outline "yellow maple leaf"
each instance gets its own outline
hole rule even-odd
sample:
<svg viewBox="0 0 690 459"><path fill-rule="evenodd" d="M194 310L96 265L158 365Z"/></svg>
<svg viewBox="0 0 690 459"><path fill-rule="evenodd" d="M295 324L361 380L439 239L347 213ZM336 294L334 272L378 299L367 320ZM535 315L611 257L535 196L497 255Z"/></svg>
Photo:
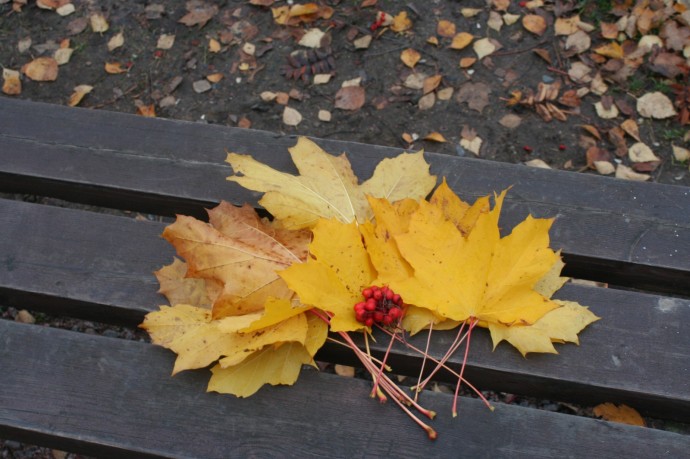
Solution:
<svg viewBox="0 0 690 459"><path fill-rule="evenodd" d="M305 256L310 236L307 231L292 231L276 228L274 224L261 220L250 206L238 208L227 203L223 203L215 209L209 211L210 223L205 223L188 216L178 216L176 222L166 228L163 235L187 262L187 277L215 280L223 287L213 303L213 317L218 318L231 315L240 315L263 310L265 302L272 297L290 299L293 295L275 272L299 261Z"/></svg>
<svg viewBox="0 0 690 459"><path fill-rule="evenodd" d="M436 182L436 177L429 174L429 166L424 160L422 152L411 154L402 154L395 158L385 159L379 163L370 179L360 185L345 155L331 156L310 140L301 136L296 146L289 149L292 159L301 175L296 176L275 170L255 160L251 156L229 153L227 159L236 175L227 178L248 189L265 193L260 202L285 228L297 229L312 227L319 218L336 218L345 224L354 221L364 222L372 216L365 196L384 197L391 201L407 198L422 199L432 190Z"/></svg>
<svg viewBox="0 0 690 459"><path fill-rule="evenodd" d="M296 263L279 273L291 289L296 292L302 303L312 305L333 314L331 321L331 330L335 332L360 330L364 326L355 319L353 307L362 297L362 289L370 285L376 277L376 272L372 265L355 222L346 224L334 219L328 220L321 219L313 229L313 240L310 246L311 257L304 263Z"/></svg>
<svg viewBox="0 0 690 459"><path fill-rule="evenodd" d="M187 304L202 308L211 309L213 302L220 292L222 287L220 284L212 280L193 278L186 278L187 268L186 263L175 257L173 263L162 268L154 273L160 284L159 293L163 294L171 305L180 304Z"/></svg>
<svg viewBox="0 0 690 459"><path fill-rule="evenodd" d="M560 258L549 247L548 230L553 220L528 218L516 227L510 235L503 238L499 235L498 219L505 192L497 196L494 209L487 213L480 213L467 237L437 206L422 201L411 218L408 232L395 237L400 252L414 270L414 276L391 284L396 292L400 293L407 302L430 309L443 317L458 321L473 318L483 322L511 325L515 323L530 324L558 305L534 290L534 286Z"/></svg>
<svg viewBox="0 0 690 459"><path fill-rule="evenodd" d="M294 342L304 343L307 335L307 320L303 313L264 328L245 333L223 330L222 323L237 320L242 320L242 316L230 317L213 321L209 310L181 304L173 307L162 306L159 311L148 313L141 327L149 332L153 343L166 347L178 354L173 371L173 375L184 370L204 367L222 357L228 357L236 364L252 352L277 343Z"/></svg>
<svg viewBox="0 0 690 459"><path fill-rule="evenodd" d="M529 352L552 353L557 353L552 343L557 342L561 343L568 342L579 344L578 333L588 325L599 319L586 307L582 306L575 302L554 300L559 307L548 312L533 324L528 326L517 325L513 326L507 326L497 323L489 323L488 325L495 348L504 339L517 348L524 357Z"/></svg>

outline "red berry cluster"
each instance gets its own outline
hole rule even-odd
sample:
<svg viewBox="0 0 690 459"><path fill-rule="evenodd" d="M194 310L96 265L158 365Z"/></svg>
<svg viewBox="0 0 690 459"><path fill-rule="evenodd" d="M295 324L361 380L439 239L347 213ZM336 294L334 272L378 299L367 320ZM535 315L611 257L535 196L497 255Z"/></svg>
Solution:
<svg viewBox="0 0 690 459"><path fill-rule="evenodd" d="M402 310L403 302L401 296L386 286L380 287L374 286L363 289L362 294L365 300L354 305L354 309L357 321L369 327L376 323L383 326L391 325L397 322L402 315Z"/></svg>

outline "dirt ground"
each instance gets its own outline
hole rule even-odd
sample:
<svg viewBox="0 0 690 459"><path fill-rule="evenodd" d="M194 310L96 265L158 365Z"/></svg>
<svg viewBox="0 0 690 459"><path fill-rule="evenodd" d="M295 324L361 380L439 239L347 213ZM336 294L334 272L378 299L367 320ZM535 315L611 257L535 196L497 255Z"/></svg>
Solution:
<svg viewBox="0 0 690 459"><path fill-rule="evenodd" d="M2 98L11 97L82 107L391 146L514 163L542 160L547 167L597 175L593 162L610 163L609 173L627 166L642 174L633 178L690 187L688 163L673 156L672 145L689 148L688 127L677 115L655 120L636 111L637 99L658 92L677 102L679 90L690 92L687 61L668 70L651 53L642 57L636 70L623 75L614 71L621 60L590 51L611 41L602 36L603 24L617 23L634 2L622 0L588 0L578 3L556 0L523 2L503 0L355 1L325 0L314 3L266 0L224 1L151 0L147 1L87 0L0 0L0 64L5 72ZM569 35L556 35L557 20L578 15L592 43L588 50L576 53L566 48ZM0 440L1 457L58 457L61 453ZM56 57L62 62L51 81L39 81L26 65L41 57ZM315 5L313 15L294 15L287 26L280 24L280 14L294 4ZM638 142L647 145L659 160L633 161L626 150ZM594 83L573 78L573 69L582 62L591 68L599 95L591 92ZM540 16L545 24L542 34L530 32L521 21L527 16ZM300 45L311 28L320 30L317 49ZM596 113L595 103L617 107L618 115L607 119ZM621 131L620 125L630 119L639 127L639 140ZM673 16L678 36L688 42L687 24ZM79 84L93 87L79 102L70 98ZM473 45L486 37L484 44L497 49L472 63L482 49ZM640 34L621 41L627 56ZM499 31L489 26L497 15L504 20ZM472 43L460 49L462 32L472 37ZM17 70L20 88L6 83ZM404 12L410 27L394 22ZM665 2L648 1L657 12ZM648 34L664 31L659 23ZM540 98L546 87L556 92ZM508 15L520 16L509 26ZM462 10L476 8L475 16Z"/></svg>
<svg viewBox="0 0 690 459"><path fill-rule="evenodd" d="M579 15L581 21L594 26L591 48L606 42L596 30L601 21L616 21L609 1L585 2L577 7L561 1L530 9L525 2L508 2L500 14L540 15L547 26L542 36L529 32L519 20L496 31L487 25L500 2L435 0L430 2L360 1L322 1L317 15L293 17L294 26L276 24L272 8L285 7L293 3L267 0L209 2L173 0L164 2L100 1L74 1L75 11L65 17L32 1L17 12L17 1L0 0L0 64L6 69L18 70L39 56L53 56L60 46L74 50L54 81L37 82L21 74L21 94L10 96L66 105L76 85L88 85L94 88L77 105L87 108L151 114L155 116L417 149L456 155L475 156L518 164L539 158L552 168L597 174L587 167L587 150L596 145L593 157L612 164L634 166L624 149L617 153L609 131L630 117L639 124L640 138L660 159L660 163L635 165L653 181L690 186L688 165L673 158L671 144L687 147L686 128L674 117L657 121L635 114L635 98L655 90L674 98L672 83L687 84L687 72L672 80L654 72L646 61L623 83L604 79L608 88L604 97L623 109L617 117L605 120L596 114L594 104L603 98L592 93L581 98L579 107L568 107L551 100L567 119L546 122L533 104L523 103L531 91L538 95L539 83L561 85L557 96L592 85L574 82L567 74L576 60L589 60L565 51L565 36L554 35L556 18ZM460 68L460 59L477 57L472 44L461 50L451 48L452 36L438 25L443 21L453 23L456 35L465 31L477 39L490 37L500 48L467 68ZM398 33L381 23L381 10L394 17L404 12L412 23L409 29ZM326 33L317 51L297 44L311 27ZM419 61L411 69L400 57L407 48L417 50ZM302 120L295 126L284 123L285 108L297 110ZM357 92L340 92L342 83L360 78ZM312 73L331 73L329 82L315 85ZM92 16L102 15L108 30L98 32ZM440 133L448 142L422 140L431 133ZM109 51L108 44L122 32L122 45ZM516 90L523 94L522 104L508 105ZM461 8L478 8L477 15L466 18ZM431 91L420 87L424 82L438 85ZM67 2L43 0L44 4L56 6ZM623 146L630 146L637 141L627 137Z"/></svg>

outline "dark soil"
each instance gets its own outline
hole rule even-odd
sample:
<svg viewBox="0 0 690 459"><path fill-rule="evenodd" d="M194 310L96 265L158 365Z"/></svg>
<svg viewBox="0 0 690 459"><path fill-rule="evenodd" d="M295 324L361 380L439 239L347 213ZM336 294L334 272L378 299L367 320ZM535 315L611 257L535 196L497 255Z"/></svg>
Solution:
<svg viewBox="0 0 690 459"><path fill-rule="evenodd" d="M320 4L334 8L331 18L291 27L275 24L270 8L251 5L248 1L195 2L207 8L217 6L217 11L204 26L179 23L194 3L178 0L162 2L100 1L75 1L76 12L64 17L31 3L16 13L9 2L0 6L0 65L17 70L37 56L51 56L62 40L69 39L74 51L68 63L61 65L55 82L34 82L23 76L21 98L66 105L75 85L88 84L94 88L79 105L83 107L136 113L139 106L153 105L157 116L329 138L426 150L456 155L473 155L458 144L464 127L474 130L483 141L479 154L480 158L515 163L541 158L551 167L589 173L586 163L582 124L596 126L603 137L596 145L611 153L611 162L631 165L627 157L617 158L604 133L627 118L622 115L608 121L597 117L593 105L601 96L585 95L580 109L568 109L567 121L545 122L531 106L506 106L513 90L536 91L538 83L560 81L563 90L582 88L567 78L570 60L563 50L564 37L554 35L555 13L566 17L578 13L584 21L594 25L605 19L614 22L618 19L602 10L607 2L586 2L577 8L559 1L533 11L546 17L548 27L541 37L524 30L520 21L497 32L486 27L490 9L484 0L413 2L378 1L375 7L359 7L362 2L326 1ZM663 160L650 179L662 183L690 185L688 166L672 159L671 142L683 146L685 129L674 119L653 121L631 114L640 125L641 139ZM310 78L296 80L282 75L287 68L292 73L288 58L291 52L305 49L296 42L310 26L328 32L323 43L332 65L315 71L334 71L329 83L315 86ZM441 18L453 22L458 32L468 31L477 38L490 37L500 41L502 48L467 69L459 68L459 58L475 56L471 45L461 51L448 48L452 39L439 36L436 29ZM670 83L643 64L623 85L607 81L613 101L635 108L635 97L651 91L664 91L673 99ZM423 90L406 88L403 82L413 72L443 77L438 89L454 88L450 100L437 100L431 108L422 111L418 106ZM360 77L367 101L357 110L335 109L335 96L344 81ZM414 24L409 32L397 33L381 28L371 33L379 9L394 14L405 10ZM262 101L260 94L266 91L292 93L288 106L299 111L304 118L298 126L286 126L282 119L284 104ZM103 13L110 26L104 33L93 32L87 20L94 13ZM413 70L404 65L399 54L409 47L417 50L422 58ZM217 72L224 77L205 92L197 93L192 85ZM513 113L522 118L520 126L510 129L498 123L504 115ZM164 51L156 47L160 34L175 34L174 46ZM458 101L459 93L474 96L486 91L487 104ZM109 40L122 30L125 44L109 52L107 45ZM120 74L107 74L103 66L107 63L118 63L130 70ZM366 34L374 37L368 49L356 49L353 42ZM449 142L441 143L420 140L433 131L441 133ZM481 7L479 15L465 19L459 8ZM531 12L514 2L507 12L524 15ZM327 110L333 115L330 122L319 121L318 110ZM32 46L20 53L18 42L30 37ZM255 45L254 57L241 51L245 42ZM221 45L220 53L208 50L211 37ZM590 33L593 45L605 42L596 31ZM551 65L533 51L545 49L551 60ZM320 60L305 57L307 73ZM420 139L411 144L402 139L404 132ZM438 37L438 47L426 41L431 37Z"/></svg>
<svg viewBox="0 0 690 459"><path fill-rule="evenodd" d="M66 105L75 87L86 83L94 88L78 105L85 108L137 113L152 105L156 116L287 133L433 151L451 155L474 156L458 142L473 131L483 140L478 157L517 164L540 158L552 168L597 174L586 166L587 132L581 125L594 126L603 136L594 144L609 153L612 164L632 165L628 157L618 156L604 133L629 117L639 123L641 139L662 161L650 174L651 181L690 187L688 164L674 160L670 144L689 147L686 130L675 117L663 120L642 119L636 113L607 120L598 117L593 106L601 96L585 95L579 108L567 108L567 121L546 121L529 105L507 105L513 91L536 91L539 83L561 82L562 91L581 88L566 76L573 59L564 53L564 38L553 35L556 14L567 16L580 13L582 20L595 25L618 20L608 12L610 1L584 1L577 6L557 0L535 11L546 19L548 27L541 37L524 30L519 21L496 32L486 27L491 9L484 0L439 0L402 2L379 0L374 7L361 7L362 1L321 1L318 5L333 7L332 17L293 27L276 25L270 8L252 5L247 1L186 2L182 0L118 1L73 0L77 11L64 17L33 2L14 12L12 0L0 0L0 66L17 71L36 57L51 56L65 38L74 51L69 61L60 67L56 81L35 82L22 75L21 95L5 96ZM621 106L635 107L635 98L652 91L663 91L673 100L672 83L688 84L686 74L671 81L653 72L645 62L626 82L608 82L608 93ZM459 67L460 58L475 56L471 45L462 50L449 49L451 39L437 35L438 20L452 21L459 32L496 39L503 47L465 70ZM404 85L412 73L442 76L437 91L453 88L449 100L437 99L431 108L419 109L423 91ZM336 95L344 81L360 78L366 102L355 110L336 109ZM61 453L0 440L0 458L60 457ZM52 325L138 340L131 331L93 324L38 317ZM395 15L405 10L414 26L402 34L383 28L371 30L380 10ZM283 123L284 104L261 99L265 91L290 94L286 104L304 117L296 127ZM327 32L318 56L296 43L310 26ZM207 23L189 26L179 22L196 5L198 10L215 12ZM582 408L519 399L530 406L582 414ZM93 32L88 20L93 13L102 13L110 25L106 33ZM400 60L402 50L416 49L422 58L412 70ZM316 73L333 73L329 83L313 85L312 64ZM171 49L156 48L162 33L176 36ZM519 115L520 126L507 127L498 122L507 114ZM122 31L125 44L109 52L107 42ZM128 71L111 75L104 70L105 63L118 63ZM373 37L367 49L356 49L354 42L367 34ZM207 76L221 73L222 78L200 93ZM446 143L421 140L433 131L444 135ZM459 9L473 7L483 10L475 17L465 18ZM529 11L513 1L507 12L524 15ZM17 310L1 308L3 318L15 319ZM604 41L596 31L591 33L593 48ZM321 109L332 113L330 122L318 119ZM219 53L209 50L210 38L221 44ZM242 51L246 42L255 45L253 56ZM545 50L552 62L548 63L534 51ZM437 37L439 45L428 44L429 37ZM294 2L275 1L274 7ZM226 153L218 152L219 163Z"/></svg>

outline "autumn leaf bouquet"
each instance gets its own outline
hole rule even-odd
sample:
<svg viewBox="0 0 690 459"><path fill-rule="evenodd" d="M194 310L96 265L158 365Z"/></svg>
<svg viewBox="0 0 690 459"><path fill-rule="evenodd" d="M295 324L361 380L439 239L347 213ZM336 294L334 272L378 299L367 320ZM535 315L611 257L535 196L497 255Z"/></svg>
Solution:
<svg viewBox="0 0 690 459"><path fill-rule="evenodd" d="M563 265L559 254L550 248L548 232L553 220L528 217L502 238L497 225L506 192L481 198L469 205L452 192L444 179L438 188L421 151L380 161L371 178L360 184L345 155L332 156L304 137L289 151L300 174L296 176L272 169L248 156L229 152L227 160L236 174L227 178L248 189L265 193L259 202L274 218L261 218L251 206L237 207L225 202L208 211L209 223L182 215L162 233L182 258L156 272L163 293L171 304L147 315L141 327L149 332L153 342L177 353L173 373L213 365L208 390L248 397L265 384L294 384L303 364L315 365L314 356L330 335L352 349L373 380L372 397L394 401L435 439L436 433L413 413L413 409L428 417L436 415L418 404L417 394L452 354L463 347L466 360L473 328L488 327L495 346L505 339L524 355L530 352L556 353L553 343L578 342L577 333L598 318L578 303L550 299L568 279L560 276ZM436 360L417 348L434 367L411 391L399 387L389 378L386 357L376 359L367 351L370 334L375 327L390 335L390 344L408 345L404 333L457 329L456 338L443 358ZM351 332L364 332L364 350L354 343ZM456 385L466 384L480 394L463 377L464 363Z"/></svg>

